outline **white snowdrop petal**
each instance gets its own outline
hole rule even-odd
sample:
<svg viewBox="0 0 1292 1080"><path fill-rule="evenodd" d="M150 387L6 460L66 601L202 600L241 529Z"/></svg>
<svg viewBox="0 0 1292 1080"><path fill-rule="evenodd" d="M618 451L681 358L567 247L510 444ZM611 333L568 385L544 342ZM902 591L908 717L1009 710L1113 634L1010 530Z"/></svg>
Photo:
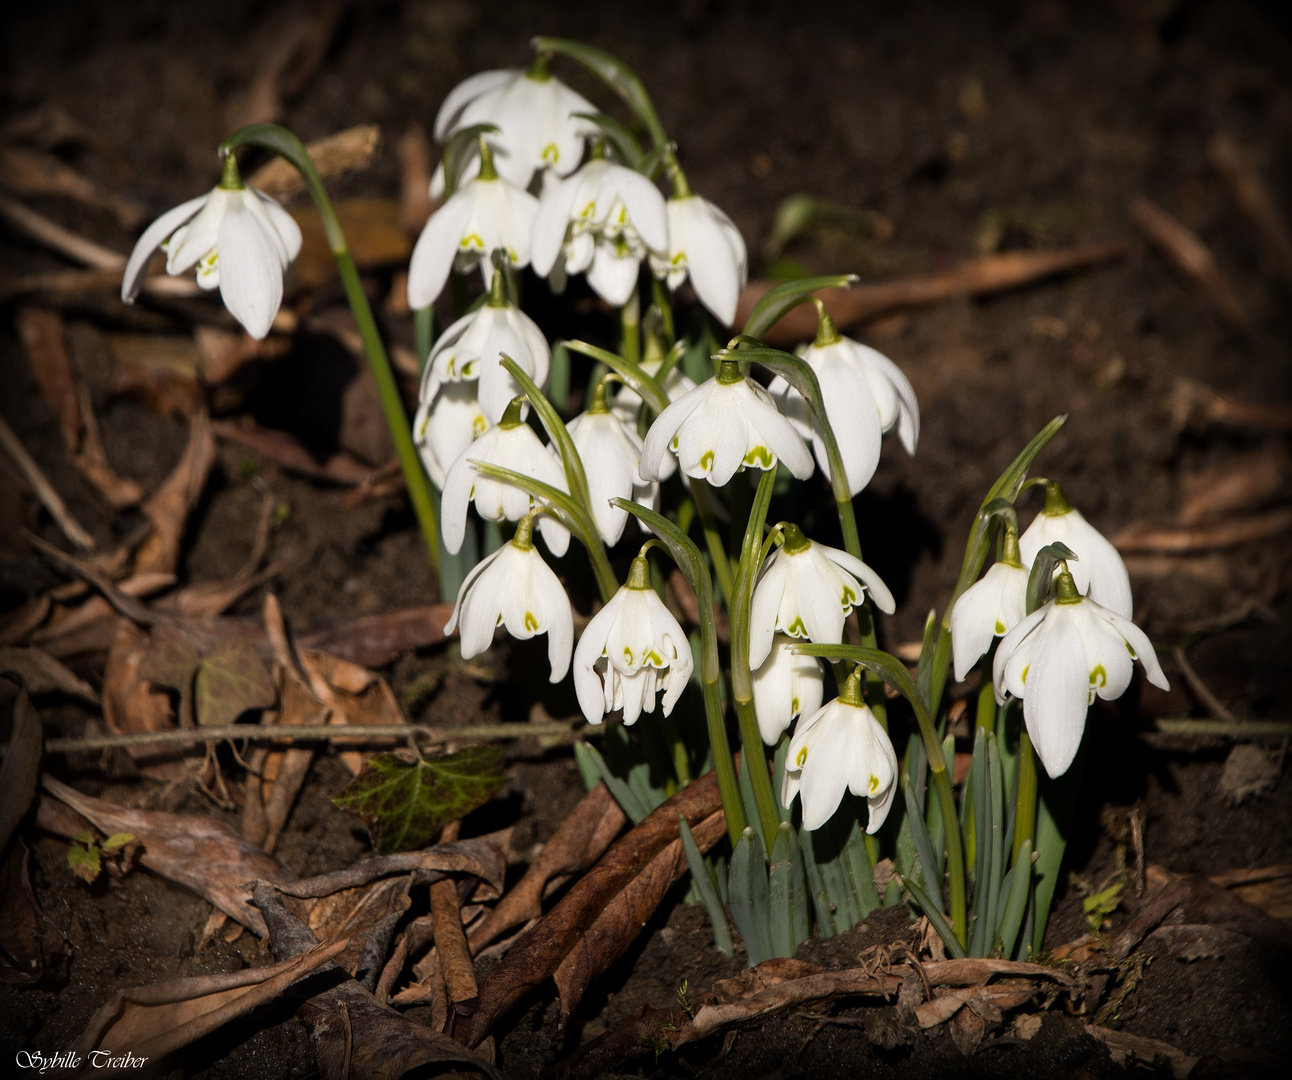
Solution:
<svg viewBox="0 0 1292 1080"><path fill-rule="evenodd" d="M137 242L128 260L123 276L121 291L121 299L128 303L133 301L140 291L149 262L160 244L198 213L211 196L207 193L168 210L148 226Z"/></svg>
<svg viewBox="0 0 1292 1080"><path fill-rule="evenodd" d="M218 239L221 268L221 295L229 311L254 339L262 339L267 335L279 308L283 293L282 267L276 246L259 220L243 206L231 203L220 224Z"/></svg>
<svg viewBox="0 0 1292 1080"><path fill-rule="evenodd" d="M463 188L458 191L428 219L414 247L409 266L407 290L409 307L415 310L429 307L442 292L459 250L459 243L463 229L472 212L472 201L469 189Z"/></svg>
<svg viewBox="0 0 1292 1080"><path fill-rule="evenodd" d="M1090 700L1089 677L1080 633L1071 613L1063 610L1066 605L1058 605L1049 611L1047 618L1038 631L1040 637L1027 672L1023 697L1025 722L1035 750L1050 777L1054 778L1065 773L1075 757L1081 741Z"/></svg>
<svg viewBox="0 0 1292 1080"><path fill-rule="evenodd" d="M480 72L469 77L453 89L447 96L437 113L432 132L436 141L443 144L458 125L459 118L464 108L472 101L488 91L493 90L517 77L521 73L516 69L501 69Z"/></svg>

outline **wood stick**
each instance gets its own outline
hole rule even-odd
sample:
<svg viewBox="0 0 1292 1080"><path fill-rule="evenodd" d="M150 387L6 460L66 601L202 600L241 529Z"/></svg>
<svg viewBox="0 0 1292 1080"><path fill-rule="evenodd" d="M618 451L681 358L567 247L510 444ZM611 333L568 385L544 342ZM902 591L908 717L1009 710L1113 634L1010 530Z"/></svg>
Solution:
<svg viewBox="0 0 1292 1080"><path fill-rule="evenodd" d="M5 420L0 416L0 447L11 461L22 477L68 539L82 550L93 551L96 545L93 537L74 517L62 499Z"/></svg>
<svg viewBox="0 0 1292 1080"><path fill-rule="evenodd" d="M478 987L475 979L473 965L462 922L457 881L445 878L430 885L430 902L436 948L451 1010L449 1021L450 1033L459 1010L470 1016L470 1005L478 996ZM445 826L441 838L441 844L457 840L460 823L455 821Z"/></svg>

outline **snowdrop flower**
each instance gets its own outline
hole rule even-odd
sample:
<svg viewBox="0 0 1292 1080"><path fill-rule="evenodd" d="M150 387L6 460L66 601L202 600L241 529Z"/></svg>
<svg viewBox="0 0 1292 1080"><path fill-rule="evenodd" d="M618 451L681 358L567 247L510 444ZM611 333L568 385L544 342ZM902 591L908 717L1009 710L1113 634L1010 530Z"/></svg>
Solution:
<svg viewBox="0 0 1292 1080"><path fill-rule="evenodd" d="M598 130L595 125L574 115L599 112L593 104L549 74L546 57L539 56L528 70L511 69L484 71L465 80L449 93L437 114L433 130L435 139L443 145L455 131L483 123L496 125L499 131L487 136L496 154L496 170L510 183L521 189L527 188L536 170L548 170L564 178L576 169L582 156L584 140ZM432 180L432 196L442 193L443 171L437 170L439 190Z"/></svg>
<svg viewBox="0 0 1292 1080"><path fill-rule="evenodd" d="M643 444L641 439L607 408L605 380L596 385L589 408L570 422L568 429L585 469L594 517L601 537L608 546L616 544L622 535L628 518L627 512L610 504L609 500L616 497L632 500L654 508L658 505L659 487L657 482L643 481L637 471Z"/></svg>
<svg viewBox="0 0 1292 1080"><path fill-rule="evenodd" d="M144 231L132 252L124 272L120 298L131 304L141 290L150 258L159 247L167 252L166 272L175 277L196 264L196 282L205 290L219 289L226 308L254 339L266 337L282 301L285 274L300 252L303 237L297 223L276 201L242 182L234 155L225 156L221 183L210 192L167 211Z"/></svg>
<svg viewBox="0 0 1292 1080"><path fill-rule="evenodd" d="M836 440L852 495L859 493L873 477L879 460L882 435L895 427L905 449L913 455L918 441L920 421L918 406L911 383L893 362L873 348L841 336L818 300L818 334L813 344L799 349L799 355L811 366L819 382L827 418ZM768 388L781 411L792 421L804 439L812 440L816 461L829 479L830 465L818 423L805 399L782 376L775 376Z"/></svg>
<svg viewBox="0 0 1292 1080"><path fill-rule="evenodd" d="M459 551L464 540L466 517L469 505L473 500L477 513L485 520L519 520L531 511L533 500L527 492L510 484L480 475L475 462L485 462L526 475L563 491L569 490L562 464L543 445L534 431L521 420L521 404L519 398L511 404L497 426L489 428L458 456L448 470L443 488L441 529L446 548L451 554ZM559 558L568 550L569 532L560 522L545 514L538 522L538 527L550 551Z"/></svg>
<svg viewBox="0 0 1292 1080"><path fill-rule="evenodd" d="M693 669L693 659L687 637L649 583L648 561L641 554L634 559L626 585L588 622L574 654L574 683L580 706L589 723L600 724L605 714L622 708L624 725L634 724L642 712L653 713L658 690L663 690L662 713L668 717L686 685Z"/></svg>
<svg viewBox="0 0 1292 1080"><path fill-rule="evenodd" d="M416 310L430 306L441 292L452 268L464 273L480 264L487 278L495 252L517 269L530 262L531 239L538 200L497 173L490 149L482 141L480 175L462 185L428 220L416 243L410 260L407 289L409 306Z"/></svg>
<svg viewBox="0 0 1292 1080"><path fill-rule="evenodd" d="M665 279L670 289L675 290L688 276L699 300L721 321L728 326L734 322L739 295L746 283L748 266L746 247L738 229L725 213L701 196L689 194L684 187L667 204L668 228L668 248L665 256L651 254L651 267L656 276Z"/></svg>
<svg viewBox="0 0 1292 1080"><path fill-rule="evenodd" d="M955 675L956 681L963 681L972 667L988 650L994 637L1003 636L1026 616L1026 592L1029 574L1020 559L1017 529L1012 523L1006 522L1002 558L960 596L952 610L950 620Z"/></svg>
<svg viewBox="0 0 1292 1080"><path fill-rule="evenodd" d="M424 385L418 409L413 422L413 438L427 471L437 488L443 489L448 468L490 426L476 398L474 384L460 382L440 383L428 379Z"/></svg>
<svg viewBox="0 0 1292 1080"><path fill-rule="evenodd" d="M869 811L866 833L875 834L887 817L897 786L897 759L889 737L862 699L860 669L850 674L838 698L824 706L799 727L789 745L781 801L787 808L796 795L802 795L802 827L810 831L820 828L832 817L846 790L867 798Z"/></svg>
<svg viewBox="0 0 1292 1080"><path fill-rule="evenodd" d="M1107 700L1118 698L1129 686L1135 659L1141 660L1150 683L1164 689L1170 689L1149 639L1129 619L1081 594L1065 562L1057 575L1055 598L1019 622L1001 641L992 669L997 699L1002 705L1008 695L1023 700L1026 726L1036 752L1050 777L1058 777L1068 770L1081 743L1087 712L1096 695Z"/></svg>
<svg viewBox="0 0 1292 1080"><path fill-rule="evenodd" d="M442 384L479 379L476 395L487 420L495 424L502 416L511 400L521 393L521 389L502 365L500 358L503 353L514 361L541 387L545 386L550 368L550 352L548 344L537 324L506 298L502 271L495 270L487 302L451 324L439 338L428 357L425 377Z"/></svg>
<svg viewBox="0 0 1292 1080"><path fill-rule="evenodd" d="M806 479L813 471L812 459L791 424L778 413L766 390L740 372L737 362L724 359L720 373L673 402L655 419L645 439L639 474L646 480L659 480L665 451L674 450L683 473L694 478L704 478L717 488L726 484L736 472L750 466L765 470L775 469L778 459L799 479Z"/></svg>
<svg viewBox="0 0 1292 1080"><path fill-rule="evenodd" d="M626 304L637 283L640 260L650 251L661 255L668 247L668 228L664 197L650 180L633 170L596 157L576 173L547 190L540 201L534 228L532 263L535 273L545 277L551 275L554 287L561 288L567 275L586 272L589 286L609 303L617 307Z"/></svg>
<svg viewBox="0 0 1292 1080"><path fill-rule="evenodd" d="M820 709L823 698L823 678L821 661L815 657L796 654L792 649L793 640L785 635L776 635L767 659L752 674L754 704L762 740L769 746L775 746L797 716L812 716Z"/></svg>
<svg viewBox="0 0 1292 1080"><path fill-rule="evenodd" d="M891 614L896 607L890 590L869 566L848 553L807 539L795 524L783 525L785 543L769 557L753 593L750 615L749 661L752 667L760 667L771 651L775 631L820 643L841 643L846 616L862 601L866 589L880 610Z"/></svg>
<svg viewBox="0 0 1292 1080"><path fill-rule="evenodd" d="M619 387L608 400L610 409L629 429L637 431L642 402L640 396L627 384ZM670 402L678 400L697 385L675 364L665 376L662 388ZM644 358L640 365L644 371L653 376L660 370L664 358L653 336L648 334ZM676 470L677 464L674 455L666 454L661 459L659 480L664 481L670 478Z"/></svg>
<svg viewBox="0 0 1292 1080"><path fill-rule="evenodd" d="M532 542L533 512L522 518L513 538L474 567L463 583L444 634L449 635L460 624L461 654L465 660L484 651L490 646L496 625L503 625L513 637L524 640L543 633L547 633L551 683L559 683L568 672L573 645L573 616L569 599L554 572L545 564Z"/></svg>
<svg viewBox="0 0 1292 1080"><path fill-rule="evenodd" d="M1078 558L1070 569L1078 589L1106 608L1127 619L1133 614L1129 576L1124 562L1113 544L1100 533L1071 505L1057 482L1047 481L1045 507L1019 539L1020 554L1025 564L1030 567L1040 549L1056 542L1064 543Z"/></svg>

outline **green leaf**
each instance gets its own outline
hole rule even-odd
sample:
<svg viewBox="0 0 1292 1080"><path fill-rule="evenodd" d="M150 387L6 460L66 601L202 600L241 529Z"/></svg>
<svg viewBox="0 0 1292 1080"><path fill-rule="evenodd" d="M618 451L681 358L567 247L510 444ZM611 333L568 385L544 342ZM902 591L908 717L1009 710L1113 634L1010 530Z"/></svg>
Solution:
<svg viewBox="0 0 1292 1080"><path fill-rule="evenodd" d="M114 852L133 841L135 838L134 834L122 832L110 835L102 844L102 851L110 853Z"/></svg>
<svg viewBox="0 0 1292 1080"><path fill-rule="evenodd" d="M662 412L668 405L669 401L660 381L653 377L638 365L626 360L617 354L579 340L568 340L563 343L566 348L604 364L625 380L629 387L641 397L644 403L656 413Z"/></svg>
<svg viewBox="0 0 1292 1080"><path fill-rule="evenodd" d="M99 876L101 869L100 849L91 843L87 848L75 844L69 847L67 854L67 864L74 874L88 883L93 883Z"/></svg>
<svg viewBox="0 0 1292 1080"><path fill-rule="evenodd" d="M501 767L502 752L493 746L474 746L446 755L415 758L407 752L373 755L360 773L332 802L338 807L362 818L370 832L375 850L382 854L419 849L433 841L445 824L460 818L486 802L508 780Z"/></svg>
<svg viewBox="0 0 1292 1080"><path fill-rule="evenodd" d="M770 913L770 890L762 842L753 829L746 827L735 845L729 873L729 887L732 916L745 942L748 963L751 967L775 956L769 931Z"/></svg>
<svg viewBox="0 0 1292 1080"><path fill-rule="evenodd" d="M197 721L199 725L231 725L244 711L270 707L277 698L276 688L254 645L246 638L232 638L217 642L203 658L197 671L194 687Z"/></svg>
<svg viewBox="0 0 1292 1080"><path fill-rule="evenodd" d="M490 123L479 123L454 132L446 145L442 161L444 169L445 199L450 198L460 187L465 166L480 137L500 132L498 126Z"/></svg>
<svg viewBox="0 0 1292 1080"><path fill-rule="evenodd" d="M599 127L606 138L629 168L640 171L645 155L638 140L630 129L617 119L602 113L571 113L572 117L587 120Z"/></svg>
<svg viewBox="0 0 1292 1080"><path fill-rule="evenodd" d="M698 894L709 918L714 934L714 944L723 955L733 956L734 948L728 921L709 869L705 862L691 829L684 816L679 814L679 826L683 850Z"/></svg>
<svg viewBox="0 0 1292 1080"><path fill-rule="evenodd" d="M798 877L801 882L802 870L798 863L794 829L790 824L782 822L777 829L773 845L769 877L770 899L770 937L775 956L792 957L796 951L798 943L795 933L795 870L798 869Z"/></svg>
<svg viewBox="0 0 1292 1080"><path fill-rule="evenodd" d="M1054 572L1061 560L1076 559L1075 553L1063 543L1055 542L1040 549L1034 559L1029 575L1026 588L1026 613L1031 614L1048 602L1053 585Z"/></svg>
<svg viewBox="0 0 1292 1080"><path fill-rule="evenodd" d="M741 333L756 338L761 338L771 326L791 310L809 299L813 293L821 289L848 287L859 280L855 275L843 274L807 278L786 282L771 289L758 300L746 321Z"/></svg>
<svg viewBox="0 0 1292 1080"><path fill-rule="evenodd" d="M925 823L924 816L915 796L909 774L904 774L901 781L907 810L907 819L911 826L911 832L922 877L932 903L940 913L944 910L941 900L941 878L937 871L938 862Z"/></svg>
<svg viewBox="0 0 1292 1080"><path fill-rule="evenodd" d="M1018 859L1006 879L1005 888L1007 897L1000 925L999 941L1002 955L1007 958L1012 957L1022 921L1031 885L1032 845L1031 840L1024 840L1020 848Z"/></svg>
<svg viewBox="0 0 1292 1080"><path fill-rule="evenodd" d="M902 885L927 917L930 923L942 938L947 951L955 959L965 958L966 954L964 947L960 944L944 916L935 908L927 895L909 877L902 880Z"/></svg>
<svg viewBox="0 0 1292 1080"><path fill-rule="evenodd" d="M602 50L580 42L559 38L540 36L533 38L531 44L536 52L564 55L580 63L598 77L626 102L646 127L657 147L665 146L668 139L650 98L639 76L626 64Z"/></svg>

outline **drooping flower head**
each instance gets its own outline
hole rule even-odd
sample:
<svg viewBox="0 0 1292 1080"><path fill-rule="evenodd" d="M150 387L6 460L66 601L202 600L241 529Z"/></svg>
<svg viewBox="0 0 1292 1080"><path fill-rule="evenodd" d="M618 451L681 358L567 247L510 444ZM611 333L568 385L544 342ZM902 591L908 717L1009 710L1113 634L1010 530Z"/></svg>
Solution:
<svg viewBox="0 0 1292 1080"><path fill-rule="evenodd" d="M474 656L489 648L496 625L503 625L513 637L524 640L539 634L547 633L551 683L559 683L568 671L573 647L573 618L571 604L555 573L545 564L532 542L533 513L522 518L513 538L475 566L463 582L445 632L448 636L460 624L461 653L464 659Z"/></svg>
<svg viewBox="0 0 1292 1080"><path fill-rule="evenodd" d="M906 451L913 455L918 441L920 421L918 406L911 383L893 362L873 348L840 335L818 299L818 334L813 344L799 349L799 355L811 366L820 384L826 415L838 446L851 494L856 495L871 481L878 463L883 434L895 428ZM805 439L811 439L818 465L829 479L830 465L821 429L806 400L781 376L775 377L768 388L778 406Z"/></svg>
<svg viewBox="0 0 1292 1080"><path fill-rule="evenodd" d="M795 524L783 525L785 543L769 557L753 593L750 614L749 664L758 668L770 653L775 632L819 643L841 643L846 616L861 602L867 589L878 609L892 614L896 606L890 591L873 569L847 552L809 540Z"/></svg>
<svg viewBox="0 0 1292 1080"><path fill-rule="evenodd" d="M502 365L500 357L504 354L516 362L541 389L546 385L550 367L550 349L540 328L506 296L502 271L495 269L487 302L448 326L437 341L429 356L423 378L425 385L479 380L476 395L486 419L493 424L500 420L508 405L522 390Z"/></svg>
<svg viewBox="0 0 1292 1080"><path fill-rule="evenodd" d="M675 290L689 277L698 299L721 321L729 326L734 322L739 296L747 281L748 264L746 247L738 229L725 213L705 198L687 192L668 199L668 250L663 256L652 253L650 261L654 274L666 281L670 289Z"/></svg>
<svg viewBox="0 0 1292 1080"><path fill-rule="evenodd" d="M441 383L429 379L424 384L413 426L413 439L428 473L438 488L443 489L448 469L461 454L488 429L489 424L476 398L475 384L462 382Z"/></svg>
<svg viewBox="0 0 1292 1080"><path fill-rule="evenodd" d="M1000 642L992 669L998 703L1010 696L1023 700L1026 726L1037 755L1051 778L1065 774L1075 757L1083 735L1087 712L1096 695L1107 700L1118 698L1129 687L1135 659L1141 660L1150 683L1164 689L1170 689L1148 637L1127 618L1080 593L1066 563L1061 561L1053 599L1024 618Z"/></svg>
<svg viewBox="0 0 1292 1080"><path fill-rule="evenodd" d="M575 174L551 187L543 194L535 221L532 262L535 273L551 277L554 288L562 289L567 276L586 272L588 283L606 302L619 307L627 302L637 283L640 260L649 253L663 254L668 244L668 228L664 197L650 180L633 170L596 156Z"/></svg>
<svg viewBox="0 0 1292 1080"><path fill-rule="evenodd" d="M546 57L540 55L527 70L513 69L491 70L471 76L450 92L437 114L433 130L436 141L445 144L454 132L480 124L493 124L499 130L487 138L495 153L497 172L517 188L527 189L535 172L546 169L563 178L578 168L586 138L597 132L594 124L574 114L596 114L596 107L550 74ZM433 180L432 195L437 194Z"/></svg>
<svg viewBox="0 0 1292 1080"><path fill-rule="evenodd" d="M529 493L511 484L482 475L476 467L476 462L483 462L511 470L547 484L561 491L568 491L563 467L521 418L521 398L511 403L498 425L489 428L461 453L448 470L443 488L441 529L446 548L451 554L460 550L465 536L466 515L473 500L478 514L485 520L519 520L530 512L534 504ZM568 549L569 531L553 517L545 515L538 522L539 530L552 553L559 557Z"/></svg>
<svg viewBox="0 0 1292 1080"><path fill-rule="evenodd" d="M166 272L175 277L196 265L197 284L208 291L219 288L224 305L254 339L265 338L282 302L285 275L301 250L302 234L294 219L270 197L243 184L234 155L225 156L221 183L210 192L167 211L144 231L132 252L124 273L121 292L122 301L132 303L139 293L150 258L159 247L167 252Z"/></svg>
<svg viewBox="0 0 1292 1080"><path fill-rule="evenodd" d="M1020 559L1017 526L1011 521L1007 521L1001 559L994 564L981 579L971 586L960 596L952 610L950 620L955 677L957 681L963 681L974 664L988 651L993 638L1003 636L1026 616L1026 593L1029 574Z"/></svg>
<svg viewBox="0 0 1292 1080"><path fill-rule="evenodd" d="M866 832L873 834L881 827L889 812L897 786L897 759L890 739L862 698L860 670L853 671L838 697L801 724L789 744L781 803L788 807L796 795L801 797L803 828L812 832L826 823L836 811L846 790L867 799L869 811Z"/></svg>
<svg viewBox="0 0 1292 1080"><path fill-rule="evenodd" d="M806 479L814 471L811 457L789 421L779 414L765 389L740 372L737 361L723 360L719 374L696 387L668 406L653 423L645 439L640 470L643 479L660 479L664 454L673 451L683 472L690 477L706 479L715 486L724 486L736 472L751 467L769 471L779 459L798 479Z"/></svg>
<svg viewBox="0 0 1292 1080"><path fill-rule="evenodd" d="M407 290L409 306L415 310L430 306L442 291L452 268L463 274L481 265L487 284L495 257L519 269L530 263L532 228L539 201L500 175L495 168L491 151L482 139L480 172L475 178L466 182L430 217L416 243L410 261Z"/></svg>
<svg viewBox="0 0 1292 1080"><path fill-rule="evenodd" d="M774 747L797 716L811 717L820 709L823 698L823 668L820 658L795 653L793 639L785 635L775 635L768 658L752 672L753 699L761 737L764 743Z"/></svg>
<svg viewBox="0 0 1292 1080"><path fill-rule="evenodd" d="M653 508L658 504L659 486L657 482L641 480L638 470L643 443L634 431L606 407L606 380L596 384L588 410L569 421L568 430L585 468L593 516L602 539L610 547L618 542L627 523L628 513L608 502L617 497L631 500Z"/></svg>
<svg viewBox="0 0 1292 1080"><path fill-rule="evenodd" d="M654 712L657 692L663 689L662 714L668 717L689 680L693 667L693 657L686 635L650 585L647 559L640 554L633 562L627 582L588 623L574 653L574 685L583 714L590 723L599 724L605 714L622 708L624 725L634 724L642 712Z"/></svg>
<svg viewBox="0 0 1292 1080"><path fill-rule="evenodd" d="M1078 556L1070 570L1078 590L1126 619L1131 619L1133 609L1129 575L1124 562L1114 545L1093 527L1068 501L1060 485L1054 481L1046 481L1046 505L1019 539L1019 548L1023 562L1030 567L1041 549L1057 542L1065 545Z"/></svg>

